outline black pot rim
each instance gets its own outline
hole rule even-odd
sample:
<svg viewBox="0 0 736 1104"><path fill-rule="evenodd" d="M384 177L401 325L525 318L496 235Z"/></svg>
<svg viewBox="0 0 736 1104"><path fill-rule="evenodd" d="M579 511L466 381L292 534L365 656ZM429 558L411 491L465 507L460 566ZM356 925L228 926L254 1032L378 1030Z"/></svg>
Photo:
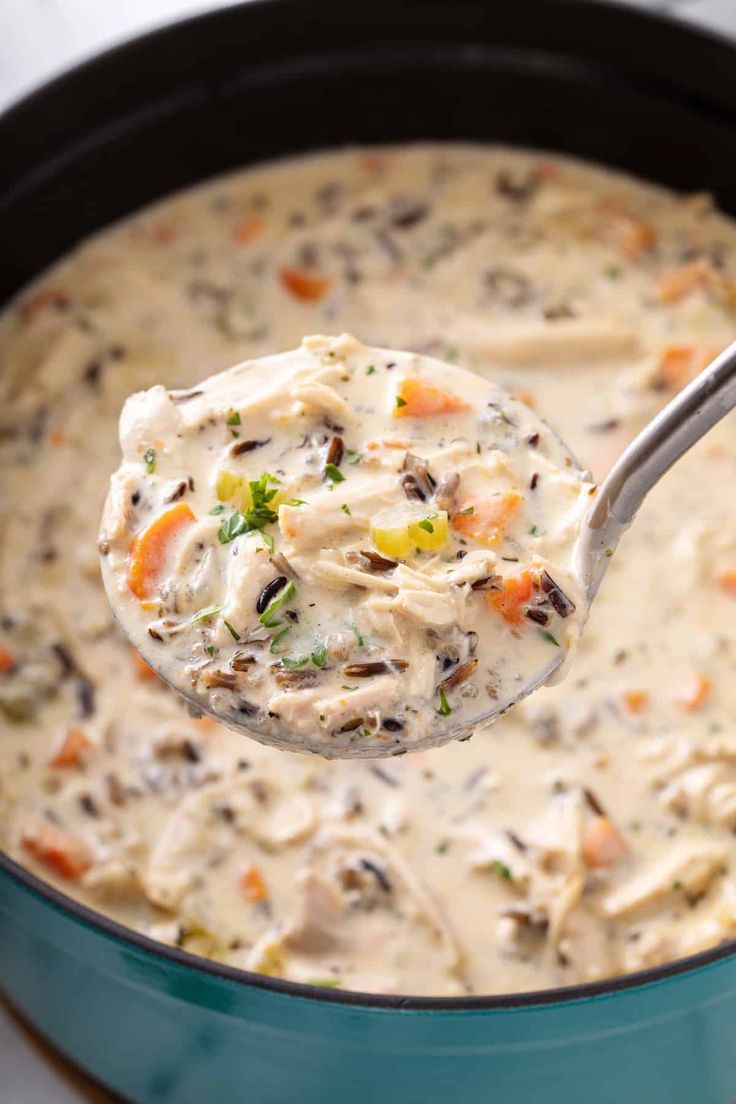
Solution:
<svg viewBox="0 0 736 1104"><path fill-rule="evenodd" d="M388 995L319 987L270 977L223 964L156 941L81 903L45 881L0 851L0 870L48 905L112 939L125 943L145 953L218 980L308 1000L385 1010L476 1012L541 1007L628 992L694 972L736 955L736 938L704 951L652 968L600 981L535 991L487 996L431 997ZM0 123L33 104L36 99L54 92L63 96L65 84L82 76L101 62L109 62L123 56L132 45L164 38L173 27L180 28L188 25L195 34L197 27L228 12L232 5L224 6L169 22L95 53L13 100L0 114ZM596 0L595 7L629 20L632 25L648 23L652 27L682 27L691 39L733 49L733 44L724 34L685 24L671 16L630 7L624 0ZM577 9L593 7L588 0L555 0L559 7ZM275 7L281 0L249 0L248 7Z"/></svg>

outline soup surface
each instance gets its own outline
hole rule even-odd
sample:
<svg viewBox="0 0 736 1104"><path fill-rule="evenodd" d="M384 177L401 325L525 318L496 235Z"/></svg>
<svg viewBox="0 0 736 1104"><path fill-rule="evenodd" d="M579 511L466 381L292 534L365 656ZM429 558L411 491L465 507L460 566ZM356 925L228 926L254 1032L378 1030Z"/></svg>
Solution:
<svg viewBox="0 0 736 1104"><path fill-rule="evenodd" d="M736 468L734 420L720 424L657 488L611 563L569 679L542 691L468 742L382 761L324 761L268 749L188 714L185 706L136 657L113 622L100 582L96 534L109 477L118 463L117 419L125 396L158 383L180 389L240 361L297 346L305 333L350 333L369 344L435 355L499 381L541 412L599 479L642 424L736 331L736 233L704 196L681 197L593 167L538 154L446 145L332 153L249 170L172 198L88 242L21 296L0 319L3 529L0 568L0 839L11 855L79 900L153 937L231 964L305 982L380 992L448 995L537 989L612 976L707 948L736 934L733 830L736 826L736 543L731 488Z"/></svg>
<svg viewBox="0 0 736 1104"><path fill-rule="evenodd" d="M298 349L234 366L186 391L169 391L160 385L129 397L119 421L123 460L111 480L99 541L103 577L113 611L136 649L167 682L212 716L271 745L316 752L327 758L392 756L471 734L486 714L506 710L567 659L588 607L575 567L576 540L593 491L556 435L532 410L501 388L464 369L419 354L373 348L344 335L306 337Z"/></svg>

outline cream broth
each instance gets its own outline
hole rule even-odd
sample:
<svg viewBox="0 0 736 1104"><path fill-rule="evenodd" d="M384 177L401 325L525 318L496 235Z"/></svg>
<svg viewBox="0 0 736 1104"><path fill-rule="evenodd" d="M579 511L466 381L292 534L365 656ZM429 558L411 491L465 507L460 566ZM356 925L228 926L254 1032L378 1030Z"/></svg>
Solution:
<svg viewBox="0 0 736 1104"><path fill-rule="evenodd" d="M119 422L123 461L112 478L99 540L105 584L113 609L132 644L167 682L216 718L271 745L335 757L396 755L471 734L484 713L504 710L536 686L568 656L586 612L585 593L573 569L577 537L594 488L580 476L564 447L537 415L502 389L464 369L414 354L371 348L347 336L305 338L300 349L236 366L183 392L158 386L128 398Z"/></svg>
<svg viewBox="0 0 736 1104"><path fill-rule="evenodd" d="M530 153L447 145L325 154L242 172L166 201L81 246L8 309L0 322L4 496L0 589L1 837L10 854L77 899L154 937L234 965L316 984L393 993L457 994L528 990L601 978L656 964L715 944L736 934L733 831L736 826L736 744L731 730L736 703L736 540L730 491L736 460L733 418L719 425L655 490L611 563L568 681L540 692L467 742L378 762L319 760L272 750L189 715L179 699L142 666L114 623L101 585L95 536L109 477L119 462L116 422L125 396L158 384L181 390L236 363L297 346L305 333L349 333L372 345L438 356L499 382L536 407L598 478L667 398L734 336L736 233L703 196L684 198L591 166Z"/></svg>

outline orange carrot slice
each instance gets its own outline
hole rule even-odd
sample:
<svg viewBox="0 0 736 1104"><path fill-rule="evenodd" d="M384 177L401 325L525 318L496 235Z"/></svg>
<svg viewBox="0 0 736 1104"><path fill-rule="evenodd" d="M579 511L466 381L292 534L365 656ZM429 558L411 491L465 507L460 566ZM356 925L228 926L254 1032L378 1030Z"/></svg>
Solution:
<svg viewBox="0 0 736 1104"><path fill-rule="evenodd" d="M686 712L695 712L706 702L712 692L712 681L709 676L702 673L696 673L689 678L678 691L675 697L676 702L680 708Z"/></svg>
<svg viewBox="0 0 736 1104"><path fill-rule="evenodd" d="M452 517L452 529L461 534L490 545L496 544L500 539L505 529L523 501L523 496L515 492L510 492L505 494L498 494L485 499L475 498L466 500Z"/></svg>
<svg viewBox="0 0 736 1104"><path fill-rule="evenodd" d="M417 378L406 378L399 385L393 415L397 417L429 417L469 410L470 406L462 399L450 392Z"/></svg>
<svg viewBox="0 0 736 1104"><path fill-rule="evenodd" d="M638 219L624 208L610 201L603 201L598 208L601 217L600 236L627 259L637 261L653 248L657 240L656 230L649 224Z"/></svg>
<svg viewBox="0 0 736 1104"><path fill-rule="evenodd" d="M681 344L672 344L662 347L658 369L658 378L668 390L679 391L706 367L716 354L717 350L711 347Z"/></svg>
<svg viewBox="0 0 736 1104"><path fill-rule="evenodd" d="M195 521L195 517L187 503L180 503L159 516L144 530L135 537L130 554L127 579L130 590L140 599L150 597L154 590L156 582L165 565L167 554L171 543L184 527Z"/></svg>
<svg viewBox="0 0 736 1104"><path fill-rule="evenodd" d="M89 848L81 839L49 822L40 820L21 835L21 843L26 851L54 872L69 880L76 880L93 865L93 855Z"/></svg>
<svg viewBox="0 0 736 1104"><path fill-rule="evenodd" d="M252 216L244 219L237 223L233 231L233 239L237 244L242 245L250 243L260 236L264 228L264 220L258 216Z"/></svg>
<svg viewBox="0 0 736 1104"><path fill-rule="evenodd" d="M306 302L317 302L323 299L328 292L332 282L328 277L297 268L286 267L279 270L279 279L282 285L294 298Z"/></svg>
<svg viewBox="0 0 736 1104"><path fill-rule="evenodd" d="M0 674L5 674L11 672L16 665L17 661L15 654L10 649L3 645L0 645Z"/></svg>
<svg viewBox="0 0 736 1104"><path fill-rule="evenodd" d="M79 728L69 728L64 735L60 744L56 751L49 761L50 765L57 768L69 768L78 766L81 761L83 752L92 745L92 740Z"/></svg>
<svg viewBox="0 0 736 1104"><path fill-rule="evenodd" d="M635 715L644 711L648 705L649 697L648 692L641 690L631 690L625 692L622 696L623 703L626 710L630 713Z"/></svg>
<svg viewBox="0 0 736 1104"><path fill-rule="evenodd" d="M618 830L610 819L604 815L594 817L584 828L582 842L582 854L585 865L590 869L598 869L613 866L626 856L628 850L626 844Z"/></svg>
<svg viewBox="0 0 736 1104"><path fill-rule="evenodd" d="M716 572L715 579L718 585L728 594L732 597L736 598L736 568L727 568Z"/></svg>
<svg viewBox="0 0 736 1104"><path fill-rule="evenodd" d="M491 609L500 614L509 625L519 628L524 622L524 606L531 600L534 589L534 580L531 572L525 571L515 576L511 576L506 579L502 590L485 592L485 601Z"/></svg>
<svg viewBox="0 0 736 1104"><path fill-rule="evenodd" d="M268 892L262 875L259 868L249 863L244 869L241 875L241 886L247 899L253 902L259 902L265 900L268 896Z"/></svg>
<svg viewBox="0 0 736 1104"><path fill-rule="evenodd" d="M658 282L658 292L661 303L669 304L681 301L698 287L707 285L712 281L713 273L709 265L701 259L678 267L661 277Z"/></svg>

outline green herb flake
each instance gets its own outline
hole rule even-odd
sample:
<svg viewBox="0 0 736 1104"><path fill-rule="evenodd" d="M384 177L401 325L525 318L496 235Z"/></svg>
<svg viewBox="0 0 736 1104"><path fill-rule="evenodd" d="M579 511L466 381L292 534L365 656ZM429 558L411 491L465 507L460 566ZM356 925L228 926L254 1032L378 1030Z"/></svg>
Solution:
<svg viewBox="0 0 736 1104"><path fill-rule="evenodd" d="M275 543L274 539L272 535L262 531L262 538L269 552L273 553L275 547Z"/></svg>
<svg viewBox="0 0 736 1104"><path fill-rule="evenodd" d="M347 449L345 452L345 457L348 463L355 464L359 462L362 457L362 453L355 450Z"/></svg>
<svg viewBox="0 0 736 1104"><path fill-rule="evenodd" d="M474 514L474 506L470 505L462 509L457 512L459 516L468 516Z"/></svg>
<svg viewBox="0 0 736 1104"><path fill-rule="evenodd" d="M192 623L196 623L212 617L222 611L222 605L211 605L199 611L192 619Z"/></svg>
<svg viewBox="0 0 736 1104"><path fill-rule="evenodd" d="M205 645L205 650L210 657L210 658L213 657L215 649L214 645L207 645L206 647Z"/></svg>
<svg viewBox="0 0 736 1104"><path fill-rule="evenodd" d="M538 536L539 534L538 525L534 524L529 527L529 535Z"/></svg>
<svg viewBox="0 0 736 1104"><path fill-rule="evenodd" d="M334 484L338 484L345 481L345 477L334 463L327 463L325 467L325 476Z"/></svg>
<svg viewBox="0 0 736 1104"><path fill-rule="evenodd" d="M327 647L323 644L313 651L311 655L312 663L319 668L323 668L325 666L327 659Z"/></svg>
<svg viewBox="0 0 736 1104"><path fill-rule="evenodd" d="M673 891L681 891L683 888L683 883L679 880L673 881L672 887Z"/></svg>
<svg viewBox="0 0 736 1104"><path fill-rule="evenodd" d="M235 512L223 520L218 531L218 539L221 544L225 544L229 543L241 535L249 531L249 527L245 515Z"/></svg>
<svg viewBox="0 0 736 1104"><path fill-rule="evenodd" d="M434 527L431 521L427 518L428 519L423 519L417 523L418 527L430 534L434 532Z"/></svg>
<svg viewBox="0 0 736 1104"><path fill-rule="evenodd" d="M346 503L342 503L341 508L342 512L349 516L352 516L351 511L349 507Z"/></svg>
<svg viewBox="0 0 736 1104"><path fill-rule="evenodd" d="M270 654L277 654L277 644L291 631L291 627L287 626L273 636L269 649Z"/></svg>
<svg viewBox="0 0 736 1104"><path fill-rule="evenodd" d="M264 529L266 525L278 520L278 515L269 505L277 493L277 488L269 485L280 484L281 480L267 472L263 472L257 481L249 481L252 505L243 513L235 512L223 521L218 532L218 539L222 544L226 544L245 533Z"/></svg>
<svg viewBox="0 0 736 1104"><path fill-rule="evenodd" d="M288 669L296 669L305 667L309 661L309 657L302 657L298 659L293 659L287 656L283 656L281 659L281 665Z"/></svg>
<svg viewBox="0 0 736 1104"><path fill-rule="evenodd" d="M437 711L443 717L449 716L452 712L444 688L440 687L438 692L439 700Z"/></svg>
<svg viewBox="0 0 736 1104"><path fill-rule="evenodd" d="M155 472L156 466L156 451L153 447L149 446L145 451L143 455L143 460L146 466L147 473L151 475Z"/></svg>
<svg viewBox="0 0 736 1104"><path fill-rule="evenodd" d="M459 357L459 350L454 347L449 347L445 350L444 359L449 362L453 363L457 361Z"/></svg>
<svg viewBox="0 0 736 1104"><path fill-rule="evenodd" d="M241 425L241 417L239 412L236 411L231 413L227 419L226 424L229 426L237 426Z"/></svg>
<svg viewBox="0 0 736 1104"><path fill-rule="evenodd" d="M356 686L351 686L344 684L340 688L344 690L350 692L357 690L359 688Z"/></svg>
<svg viewBox="0 0 736 1104"><path fill-rule="evenodd" d="M295 497L288 500L287 505L293 507L297 507L309 504L305 500Z"/></svg>
<svg viewBox="0 0 736 1104"><path fill-rule="evenodd" d="M622 270L619 266L613 265L609 265L604 270L604 274L606 278L612 281L616 281L620 279L622 275Z"/></svg>
<svg viewBox="0 0 736 1104"><path fill-rule="evenodd" d="M510 868L500 860L497 859L493 861L492 866L493 870L504 880L508 882L513 882L513 874Z"/></svg>
<svg viewBox="0 0 736 1104"><path fill-rule="evenodd" d="M396 395L395 404L397 409L403 407L407 405L407 401L400 395Z"/></svg>
<svg viewBox="0 0 736 1104"><path fill-rule="evenodd" d="M217 503L209 512L210 515L220 515L224 512L225 506L221 503Z"/></svg>
<svg viewBox="0 0 736 1104"><path fill-rule="evenodd" d="M366 375L371 376L369 375L375 374L376 370L375 365L372 364L366 367Z"/></svg>
<svg viewBox="0 0 736 1104"><path fill-rule="evenodd" d="M556 638L552 633L544 629L539 630L541 636L549 643L557 647L560 647L559 641Z"/></svg>
<svg viewBox="0 0 736 1104"><path fill-rule="evenodd" d="M364 639L362 635L356 625L350 625L350 629L355 636L358 644L361 648L364 644Z"/></svg>
<svg viewBox="0 0 736 1104"><path fill-rule="evenodd" d="M275 627L281 622L276 615L281 607L295 596L296 590L293 581L290 580L271 600L259 619L260 623L267 627Z"/></svg>
<svg viewBox="0 0 736 1104"><path fill-rule="evenodd" d="M239 634L235 629L230 622L224 619L224 623L228 630L235 640L239 642L240 638Z"/></svg>

